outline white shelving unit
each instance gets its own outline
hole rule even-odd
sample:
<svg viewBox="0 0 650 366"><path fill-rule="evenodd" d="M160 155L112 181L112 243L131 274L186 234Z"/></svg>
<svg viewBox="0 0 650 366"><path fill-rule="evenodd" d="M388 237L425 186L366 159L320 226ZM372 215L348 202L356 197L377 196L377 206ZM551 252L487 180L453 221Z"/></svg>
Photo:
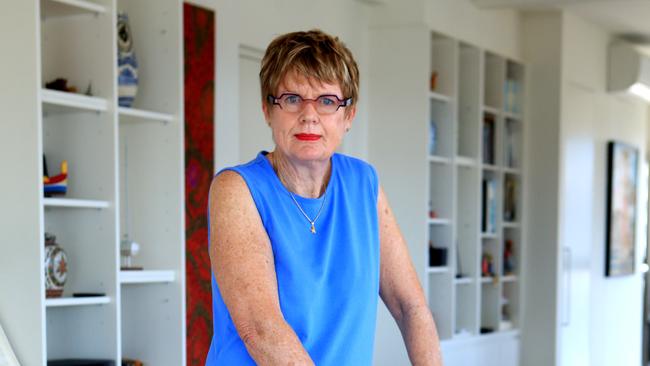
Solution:
<svg viewBox="0 0 650 366"><path fill-rule="evenodd" d="M174 120L174 116L170 114L143 110L133 108L119 107L118 110L120 117L126 118L131 117L138 118L144 120L150 120L162 122L171 122Z"/></svg>
<svg viewBox="0 0 650 366"><path fill-rule="evenodd" d="M96 296L94 297L66 297L50 299L46 299L46 306L49 308L57 307L74 306L97 305L106 304L110 303L110 298L106 296Z"/></svg>
<svg viewBox="0 0 650 366"><path fill-rule="evenodd" d="M22 215L16 209L13 232L30 233L19 240L0 241L1 252L11 253L11 263L3 262L0 290L12 296L0 296L1 322L21 363L25 365L46 365L48 360L71 358L108 359L119 365L123 357L138 359L149 365L182 365L186 363L185 338L185 272L183 108L183 2L179 0L41 0L33 2L14 2L10 22L0 27L4 33L18 27L21 33L20 42L8 45L6 51L17 56L9 80L15 100L6 111L8 117L22 120L14 132L30 149L15 148L22 156L5 168L20 175L21 186L10 189L30 215ZM128 12L139 69L139 85L133 108L118 107L117 86L117 28L115 22L119 10ZM46 298L43 281L44 239L45 232L54 234L68 257L68 274L62 298ZM53 176L62 160L68 161L68 186L65 196L43 197L43 155ZM141 244L141 251L133 260L134 265L143 267L144 271L121 271L120 244L127 227L126 210L129 206L129 237ZM61 77L80 92L68 92L46 89L46 83ZM0 210L5 221L9 218L7 210ZM90 292L99 296L82 297Z"/></svg>
<svg viewBox="0 0 650 366"><path fill-rule="evenodd" d="M88 200L77 199L61 198L43 198L43 205L46 207L74 208L92 208L101 209L110 207L110 202L106 201Z"/></svg>
<svg viewBox="0 0 650 366"><path fill-rule="evenodd" d="M93 14L103 14L107 12L107 7L94 2L82 0L41 0L41 9L44 17L62 17L74 15Z"/></svg>
<svg viewBox="0 0 650 366"><path fill-rule="evenodd" d="M74 93L43 89L41 92L41 101L45 104L44 109L45 112L52 111L58 111L70 112L66 107L99 112L103 112L109 110L109 101L106 99L97 97L93 97Z"/></svg>
<svg viewBox="0 0 650 366"><path fill-rule="evenodd" d="M521 287L517 279L521 272L520 260L523 256L525 220L522 214L522 186L525 182L522 141L524 125L523 94L524 66L520 63L428 29L424 24L390 29L374 29L371 38L371 72L375 90L398 87L401 94L388 97L380 93L371 95L370 117L375 127L370 132L370 160L376 166L412 255L436 323L443 350L451 360L460 360L472 353L474 359L490 358L499 364L516 365L518 361ZM504 258L507 241L511 256L506 264ZM487 342L497 342L493 348L481 347ZM395 120L408 121L408 124L394 124ZM391 70L403 70L398 77ZM484 200L490 209L484 213ZM490 180L484 192L484 180Z"/></svg>
<svg viewBox="0 0 650 366"><path fill-rule="evenodd" d="M119 280L121 284L137 284L160 283L170 283L174 281L176 277L174 271L163 271L144 270L140 271L120 271L120 276Z"/></svg>

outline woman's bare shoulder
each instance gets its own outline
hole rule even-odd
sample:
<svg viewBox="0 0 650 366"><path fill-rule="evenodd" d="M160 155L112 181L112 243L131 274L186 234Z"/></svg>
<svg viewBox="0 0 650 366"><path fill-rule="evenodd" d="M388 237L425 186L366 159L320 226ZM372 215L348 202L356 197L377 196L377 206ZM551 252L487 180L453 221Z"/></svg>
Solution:
<svg viewBox="0 0 650 366"><path fill-rule="evenodd" d="M230 202L234 203L251 200L252 198L247 185L243 177L237 172L233 170L225 170L216 175L212 180L210 190L210 202L212 203L216 201L224 203Z"/></svg>

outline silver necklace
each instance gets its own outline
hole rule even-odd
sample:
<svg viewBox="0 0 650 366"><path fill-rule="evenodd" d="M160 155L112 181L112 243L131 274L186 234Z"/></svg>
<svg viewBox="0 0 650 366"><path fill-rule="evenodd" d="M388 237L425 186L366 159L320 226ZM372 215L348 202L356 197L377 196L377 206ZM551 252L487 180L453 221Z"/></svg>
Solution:
<svg viewBox="0 0 650 366"><path fill-rule="evenodd" d="M324 194L322 203L316 216L313 220L307 215L293 195L293 193L289 192L290 195L292 199L300 211L303 215L309 222L311 226L310 230L312 234L316 234L315 223L316 221L319 217L325 204L327 189Z"/></svg>
<svg viewBox="0 0 650 366"><path fill-rule="evenodd" d="M294 196L292 192L287 189L293 201L298 208L302 214L308 221L310 224L310 230L312 234L316 234L315 223L319 217L322 211L326 198L327 190L326 188L325 192L323 196L323 200L315 218L312 220L306 213L298 202ZM274 161L275 159L271 156L269 156L270 163L273 168L278 176L278 178L280 177L275 167Z"/></svg>

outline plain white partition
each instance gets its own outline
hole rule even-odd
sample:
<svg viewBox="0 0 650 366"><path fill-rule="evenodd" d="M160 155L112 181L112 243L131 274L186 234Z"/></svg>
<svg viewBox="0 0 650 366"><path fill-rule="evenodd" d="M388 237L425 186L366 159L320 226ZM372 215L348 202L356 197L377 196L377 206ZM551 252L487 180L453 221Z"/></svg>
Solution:
<svg viewBox="0 0 650 366"><path fill-rule="evenodd" d="M4 255L0 255L0 323L19 361L25 365L37 365L45 363L45 315L42 261L43 255L42 216L40 192L41 188L41 143L39 89L40 82L39 61L39 7L36 1L12 0L4 2L14 10L0 13L0 41L3 45L3 55L11 55L3 58L0 77L5 87L0 88L0 109L2 113L0 140L0 160L3 166L2 203L0 207L0 219L2 231L0 250Z"/></svg>
<svg viewBox="0 0 650 366"><path fill-rule="evenodd" d="M370 30L370 68L367 77L372 83L369 98L369 118L374 126L369 129L369 160L377 169L381 183L387 195L413 258L416 271L426 290L427 286L425 277L427 262L427 230L428 163L426 147L429 139L429 94L430 50L426 45L430 45L431 35L426 26L406 26L391 28L376 28ZM375 360L382 365L408 364L408 356L404 348L381 347L388 344L403 344L400 332L390 315L382 304L379 310L376 335ZM394 94L393 90L401 90Z"/></svg>

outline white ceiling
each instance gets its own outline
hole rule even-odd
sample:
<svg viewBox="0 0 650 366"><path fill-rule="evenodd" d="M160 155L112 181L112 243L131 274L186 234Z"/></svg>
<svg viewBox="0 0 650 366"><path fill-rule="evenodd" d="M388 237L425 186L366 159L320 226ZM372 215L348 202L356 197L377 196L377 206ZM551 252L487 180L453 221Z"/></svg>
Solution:
<svg viewBox="0 0 650 366"><path fill-rule="evenodd" d="M557 8L564 9L583 18L591 21L615 35L632 35L648 45L644 49L650 53L650 0L473 0L477 6L485 8L516 8L524 10L529 9L550 9Z"/></svg>

